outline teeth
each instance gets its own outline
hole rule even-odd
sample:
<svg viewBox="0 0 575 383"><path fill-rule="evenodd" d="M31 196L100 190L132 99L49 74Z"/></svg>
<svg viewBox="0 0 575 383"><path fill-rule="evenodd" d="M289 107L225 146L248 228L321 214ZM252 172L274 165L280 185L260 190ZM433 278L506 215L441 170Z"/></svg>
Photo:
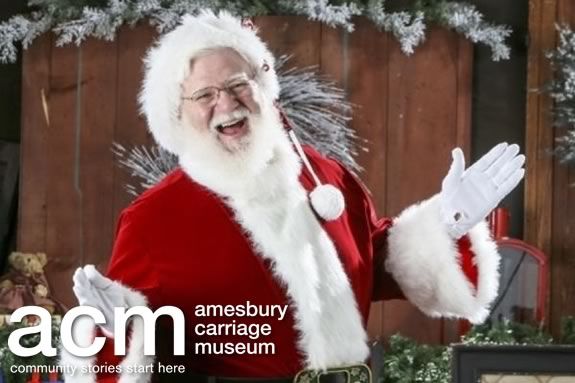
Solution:
<svg viewBox="0 0 575 383"><path fill-rule="evenodd" d="M241 119L232 120L228 122L224 123L221 124L222 127L227 127L233 125L242 120L243 120L243 118L239 118Z"/></svg>

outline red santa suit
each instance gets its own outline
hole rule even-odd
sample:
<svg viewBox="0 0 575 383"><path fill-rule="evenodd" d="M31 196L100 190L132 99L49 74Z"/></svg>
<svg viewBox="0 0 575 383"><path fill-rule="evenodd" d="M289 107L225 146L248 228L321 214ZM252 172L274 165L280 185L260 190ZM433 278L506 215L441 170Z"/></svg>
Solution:
<svg viewBox="0 0 575 383"><path fill-rule="evenodd" d="M285 258L285 262L263 256L258 246L238 221L237 214L217 195L195 182L181 169L177 169L131 204L121 215L107 276L140 292L152 309L167 305L176 306L184 312L186 320L186 355L182 357L157 356L162 363L183 364L187 370L207 375L239 377L289 377L306 367L322 368L335 364L360 362L367 357L365 327L372 301L407 297L429 315L460 315L474 321L481 321L486 315L487 306L497 291L497 253L484 224L480 224L458 242L452 240L443 232L437 213L437 201L432 199L408 209L394 220L376 218L370 197L355 177L334 161L325 158L310 148L306 148L306 154L321 180L334 185L344 192L346 207L342 216L335 221L327 222L316 219L335 247L337 258L313 262L299 257L294 251L306 234L291 238L282 253L275 256ZM287 315L281 321L277 317L196 317L195 310L198 305L245 305L248 301L254 305L288 305ZM199 323L231 323L233 319L237 323L270 323L272 333L253 341L245 336L198 336L194 326ZM194 352L196 343L238 343L273 342L276 353L269 355L199 355ZM113 342L110 338L97 359L85 362L101 364L119 363L120 359L113 356ZM128 355L131 363L147 363L137 342L133 341ZM309 280L328 273L332 278L314 292L307 284ZM313 179L304 167L298 180L306 191L313 189ZM115 382L120 375L103 373L98 380ZM168 320L166 334L157 341L171 340ZM309 296L296 296L303 287ZM306 301L320 299L308 308ZM312 317L311 322L304 323L303 316ZM360 321L358 329L354 320L355 314ZM157 347L170 352L171 347ZM262 220L261 225L274 225Z"/></svg>

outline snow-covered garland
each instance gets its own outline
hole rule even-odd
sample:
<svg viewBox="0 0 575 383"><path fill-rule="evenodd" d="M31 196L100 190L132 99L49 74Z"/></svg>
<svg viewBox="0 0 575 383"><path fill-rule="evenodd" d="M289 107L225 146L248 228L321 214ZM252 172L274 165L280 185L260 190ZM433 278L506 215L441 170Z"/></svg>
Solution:
<svg viewBox="0 0 575 383"><path fill-rule="evenodd" d="M344 91L331 81L317 74L314 67L310 67L301 69L291 68L286 69L287 56L283 56L275 63L281 88L279 100L279 104L293 124L298 136L304 144L312 144L317 150L323 154L339 160L350 170L357 172L362 169L355 160L358 150L364 149L363 142L347 124L351 117L351 104L346 100ZM129 193L135 195L155 184L177 165L177 160L175 156L157 146L152 147L138 146L128 149L119 144L115 144L113 150L120 164L130 172L132 176L139 180L139 185L127 184L126 188Z"/></svg>
<svg viewBox="0 0 575 383"><path fill-rule="evenodd" d="M144 18L162 34L175 27L181 15L185 13L195 14L204 9L220 10L225 9L234 14L242 16L254 16L272 14L303 15L331 26L340 26L351 32L354 27L351 17L365 15L381 29L391 33L400 41L402 51L408 55L414 53L414 48L423 42L428 21L453 29L475 43L483 43L491 48L493 61L509 58L510 48L505 42L512 30L506 26L494 25L485 21L482 14L472 4L447 0L417 0L409 9L393 12L385 11L385 0L351 0L341 4L333 4L328 0L277 0L273 1L207 0L89 0L78 1L65 0L29 0L28 4L36 10L27 15L17 15L0 24L0 62L14 62L17 57L17 45L20 41L26 49L36 37L51 30L57 35L57 46L72 43L79 44L89 36L112 41L119 27L124 24L133 25Z"/></svg>
<svg viewBox="0 0 575 383"><path fill-rule="evenodd" d="M555 151L561 162L575 165L575 32L571 30L568 26L562 26L558 28L559 32L559 40L557 48L548 54L548 58L550 58L554 69L554 77L549 86L550 95L554 102L552 109L552 113L555 127L566 131L563 135L557 138L556 143Z"/></svg>

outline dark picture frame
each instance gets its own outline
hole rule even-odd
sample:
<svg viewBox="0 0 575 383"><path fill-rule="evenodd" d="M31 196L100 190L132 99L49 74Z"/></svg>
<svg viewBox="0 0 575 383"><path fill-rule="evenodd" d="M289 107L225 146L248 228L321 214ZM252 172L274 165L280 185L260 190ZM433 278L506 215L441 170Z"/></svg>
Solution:
<svg viewBox="0 0 575 383"><path fill-rule="evenodd" d="M567 376L575 375L575 346L561 345L471 345L457 344L453 346L452 365L452 383L479 383L482 375L489 374L532 375L540 374Z"/></svg>

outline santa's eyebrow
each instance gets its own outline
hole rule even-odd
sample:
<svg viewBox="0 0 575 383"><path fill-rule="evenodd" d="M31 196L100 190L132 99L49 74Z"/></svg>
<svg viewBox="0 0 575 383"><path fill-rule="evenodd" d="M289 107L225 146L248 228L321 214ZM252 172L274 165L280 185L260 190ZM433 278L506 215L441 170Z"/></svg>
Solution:
<svg viewBox="0 0 575 383"><path fill-rule="evenodd" d="M227 84L236 80L248 80L251 78L250 77L247 73L243 72L239 72L237 73L232 75L222 82L221 85L224 86ZM208 85L210 86L205 86L192 91L192 93L196 93L207 89L214 88L219 88L219 86L217 85Z"/></svg>
<svg viewBox="0 0 575 383"><path fill-rule="evenodd" d="M249 78L248 74L244 72L240 72L232 75L226 79L223 83L225 84L238 79L249 79Z"/></svg>

